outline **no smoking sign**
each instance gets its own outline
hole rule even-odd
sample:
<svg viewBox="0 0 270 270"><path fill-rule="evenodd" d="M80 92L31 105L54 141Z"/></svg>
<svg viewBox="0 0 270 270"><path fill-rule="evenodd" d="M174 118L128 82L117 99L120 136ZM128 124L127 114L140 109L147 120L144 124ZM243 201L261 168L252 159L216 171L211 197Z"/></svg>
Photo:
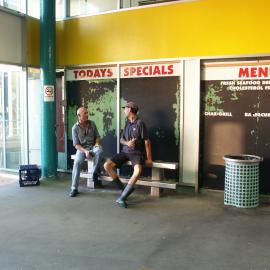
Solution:
<svg viewBox="0 0 270 270"><path fill-rule="evenodd" d="M49 102L53 102L54 100L54 85L45 85L44 88L44 101Z"/></svg>

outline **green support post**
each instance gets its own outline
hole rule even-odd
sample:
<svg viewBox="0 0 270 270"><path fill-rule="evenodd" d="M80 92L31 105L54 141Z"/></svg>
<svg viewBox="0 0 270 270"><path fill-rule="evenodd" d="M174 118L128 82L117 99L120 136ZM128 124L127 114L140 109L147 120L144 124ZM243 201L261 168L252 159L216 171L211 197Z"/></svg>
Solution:
<svg viewBox="0 0 270 270"><path fill-rule="evenodd" d="M56 104L55 100L56 96L55 93L56 87L55 48L55 30L56 26L55 15L55 0L40 0L40 54L41 76L41 96L42 98L41 105L41 161L42 177L44 178L56 176L57 172L57 163L56 140Z"/></svg>

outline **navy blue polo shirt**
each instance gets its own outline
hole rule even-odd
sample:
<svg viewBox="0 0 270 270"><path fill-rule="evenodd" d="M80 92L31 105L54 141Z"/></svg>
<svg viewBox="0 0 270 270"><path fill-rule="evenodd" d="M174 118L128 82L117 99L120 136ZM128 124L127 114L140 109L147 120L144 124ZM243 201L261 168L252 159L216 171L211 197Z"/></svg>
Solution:
<svg viewBox="0 0 270 270"><path fill-rule="evenodd" d="M90 120L88 120L88 125L86 128L82 128L79 124L79 122L76 123L72 128L72 133L73 145L79 144L85 148L90 148L90 149L95 145L96 141L97 138L101 138L94 122Z"/></svg>
<svg viewBox="0 0 270 270"><path fill-rule="evenodd" d="M134 122L130 122L128 119L127 121L121 137L122 138L126 141L128 141L134 138L136 139L135 147L131 148L125 145L123 147L122 152L126 153L143 154L145 153L145 145L144 140L150 139L149 138L146 126L145 126L144 122L137 118Z"/></svg>

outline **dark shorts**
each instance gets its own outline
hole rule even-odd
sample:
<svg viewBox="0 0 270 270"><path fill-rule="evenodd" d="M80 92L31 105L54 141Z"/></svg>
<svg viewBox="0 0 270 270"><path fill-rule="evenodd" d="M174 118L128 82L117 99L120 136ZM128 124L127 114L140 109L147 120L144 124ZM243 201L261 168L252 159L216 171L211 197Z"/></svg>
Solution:
<svg viewBox="0 0 270 270"><path fill-rule="evenodd" d="M141 164L142 166L145 162L145 157L144 155L132 154L125 153L121 152L121 153L115 155L111 160L111 161L115 163L117 168L119 168L125 163L128 161L131 161L133 167L137 164Z"/></svg>

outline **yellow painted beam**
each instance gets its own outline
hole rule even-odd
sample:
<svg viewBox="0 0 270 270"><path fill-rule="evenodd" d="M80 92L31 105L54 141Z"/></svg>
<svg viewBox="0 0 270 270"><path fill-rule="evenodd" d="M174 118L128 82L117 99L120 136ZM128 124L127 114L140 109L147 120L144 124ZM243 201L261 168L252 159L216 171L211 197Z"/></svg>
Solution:
<svg viewBox="0 0 270 270"><path fill-rule="evenodd" d="M57 65L70 65L139 60L182 57L212 56L270 54L270 24L268 12L270 5L270 0L198 0L198 1L178 3L167 5L122 11L78 18L57 22ZM36 58L31 56L31 60Z"/></svg>

